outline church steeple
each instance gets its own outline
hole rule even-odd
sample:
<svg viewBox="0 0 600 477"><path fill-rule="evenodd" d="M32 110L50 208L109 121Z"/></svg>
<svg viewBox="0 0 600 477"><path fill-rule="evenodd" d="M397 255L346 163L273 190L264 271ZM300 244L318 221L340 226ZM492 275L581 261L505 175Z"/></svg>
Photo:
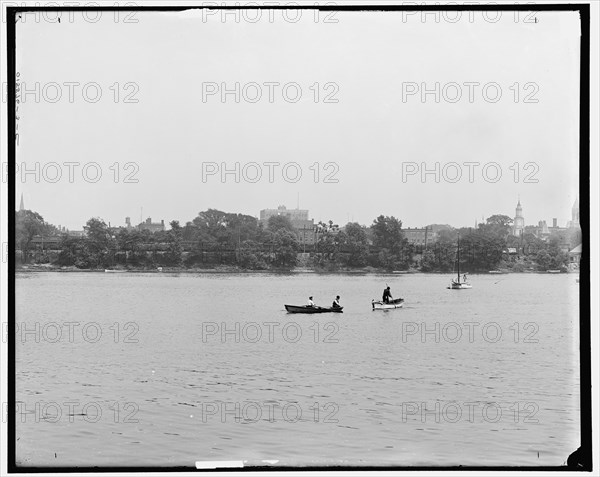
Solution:
<svg viewBox="0 0 600 477"><path fill-rule="evenodd" d="M517 205L515 211L515 217L513 223L513 235L517 236L517 237L522 235L524 228L524 218L522 212L522 207L520 201L520 196L519 196Z"/></svg>

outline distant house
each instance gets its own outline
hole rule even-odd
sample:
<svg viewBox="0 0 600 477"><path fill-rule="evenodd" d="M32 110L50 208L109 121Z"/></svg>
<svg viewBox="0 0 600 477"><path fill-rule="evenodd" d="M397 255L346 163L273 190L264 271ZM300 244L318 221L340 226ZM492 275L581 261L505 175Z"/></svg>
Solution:
<svg viewBox="0 0 600 477"><path fill-rule="evenodd" d="M45 249L56 249L61 241L61 237L58 235L49 236L45 236L35 235L32 239L30 243L31 248L44 250Z"/></svg>
<svg viewBox="0 0 600 477"><path fill-rule="evenodd" d="M519 260L519 254L517 248L513 247L508 247L507 249L503 250L503 259L509 261L514 262Z"/></svg>
<svg viewBox="0 0 600 477"><path fill-rule="evenodd" d="M582 251L582 244L580 244L568 252L569 258L569 263L571 268L579 268L580 264L581 257Z"/></svg>

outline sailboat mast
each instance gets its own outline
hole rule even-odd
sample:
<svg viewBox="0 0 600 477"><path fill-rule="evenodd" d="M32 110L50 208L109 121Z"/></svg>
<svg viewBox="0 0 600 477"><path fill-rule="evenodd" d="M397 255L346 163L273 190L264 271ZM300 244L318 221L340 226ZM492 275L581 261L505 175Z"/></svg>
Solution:
<svg viewBox="0 0 600 477"><path fill-rule="evenodd" d="M457 255L457 275L458 283L460 283L460 234L458 234L458 238Z"/></svg>

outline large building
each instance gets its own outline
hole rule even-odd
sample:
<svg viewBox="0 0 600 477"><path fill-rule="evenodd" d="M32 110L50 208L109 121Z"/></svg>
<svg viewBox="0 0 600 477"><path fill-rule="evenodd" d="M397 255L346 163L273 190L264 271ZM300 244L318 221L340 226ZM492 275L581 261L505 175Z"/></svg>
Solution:
<svg viewBox="0 0 600 477"><path fill-rule="evenodd" d="M283 205L279 205L277 209L264 209L260 211L260 221L266 226L270 217L275 216L284 216L288 218L293 222L304 221L308 221L309 210L303 209L288 209Z"/></svg>
<svg viewBox="0 0 600 477"><path fill-rule="evenodd" d="M403 234L410 244L418 246L428 246L436 242L439 236L439 232L446 230L452 230L451 226L444 224L430 224L423 228L406 228L402 229Z"/></svg>
<svg viewBox="0 0 600 477"><path fill-rule="evenodd" d="M269 219L274 216L283 216L288 218L297 234L301 244L315 244L316 238L314 219L308 219L309 211L305 209L288 209L283 205L279 205L277 209L264 209L260 211L260 216L259 220L266 229Z"/></svg>
<svg viewBox="0 0 600 477"><path fill-rule="evenodd" d="M147 218L145 222L140 223L137 227L140 231L143 230L148 230L152 233L165 230L164 220L161 220L160 223L152 223L151 218ZM130 226L130 221L128 216L126 220L127 225Z"/></svg>
<svg viewBox="0 0 600 477"><path fill-rule="evenodd" d="M125 217L125 227L118 227L115 229L119 229L123 228L129 231L136 229L141 231L146 229L152 233L165 230L164 219L159 222L152 222L150 217L145 220L147 221L142 222L136 226L132 226L130 217Z"/></svg>
<svg viewBox="0 0 600 477"><path fill-rule="evenodd" d="M580 226L580 222L579 217L580 213L579 208L579 200L577 197L572 207L572 217L571 221L568 222L567 227L570 228L579 228Z"/></svg>
<svg viewBox="0 0 600 477"><path fill-rule="evenodd" d="M403 234L410 244L423 246L432 244L435 240L434 232L428 227L422 228L412 228L408 228L402 229Z"/></svg>

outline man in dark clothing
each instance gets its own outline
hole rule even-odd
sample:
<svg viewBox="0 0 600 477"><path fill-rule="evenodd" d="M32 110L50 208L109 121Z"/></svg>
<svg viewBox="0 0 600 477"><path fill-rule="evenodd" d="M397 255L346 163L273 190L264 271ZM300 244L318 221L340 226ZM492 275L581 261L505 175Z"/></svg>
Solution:
<svg viewBox="0 0 600 477"><path fill-rule="evenodd" d="M339 302L340 298L339 294L333 302L332 305L333 308L340 308L341 306Z"/></svg>
<svg viewBox="0 0 600 477"><path fill-rule="evenodd" d="M384 289L382 302L383 301L385 303L389 303L389 301L393 299L391 293L389 285L386 289Z"/></svg>

